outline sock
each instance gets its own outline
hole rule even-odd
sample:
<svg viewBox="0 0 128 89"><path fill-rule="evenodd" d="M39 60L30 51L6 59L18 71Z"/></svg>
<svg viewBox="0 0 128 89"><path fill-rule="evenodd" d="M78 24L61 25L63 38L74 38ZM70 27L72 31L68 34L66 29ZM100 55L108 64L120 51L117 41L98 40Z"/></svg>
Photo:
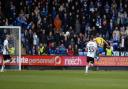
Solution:
<svg viewBox="0 0 128 89"><path fill-rule="evenodd" d="M87 64L86 69L86 71L84 72L88 73L88 70L89 66Z"/></svg>
<svg viewBox="0 0 128 89"><path fill-rule="evenodd" d="M1 72L5 71L4 70L4 67L6 66L2 65Z"/></svg>

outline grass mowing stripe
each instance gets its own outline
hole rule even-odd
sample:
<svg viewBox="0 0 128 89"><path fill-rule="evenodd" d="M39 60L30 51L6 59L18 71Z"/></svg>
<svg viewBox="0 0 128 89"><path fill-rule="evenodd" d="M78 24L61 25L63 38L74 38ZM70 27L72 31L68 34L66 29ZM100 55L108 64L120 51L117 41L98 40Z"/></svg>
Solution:
<svg viewBox="0 0 128 89"><path fill-rule="evenodd" d="M55 71L30 71L14 72L10 72L12 71L0 73L0 85L1 89L79 89L97 89L101 88L106 89L128 89L128 72L126 71L106 71L108 72L102 71L98 71L92 72L88 74L84 74L84 72L82 71L57 71L53 70Z"/></svg>

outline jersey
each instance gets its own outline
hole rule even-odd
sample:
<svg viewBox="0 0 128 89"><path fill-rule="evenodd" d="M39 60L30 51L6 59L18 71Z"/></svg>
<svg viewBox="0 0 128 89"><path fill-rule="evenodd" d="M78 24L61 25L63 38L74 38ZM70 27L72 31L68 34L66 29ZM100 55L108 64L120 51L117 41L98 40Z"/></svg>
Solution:
<svg viewBox="0 0 128 89"><path fill-rule="evenodd" d="M105 40L101 37L98 37L95 39L97 44L99 45L97 46L103 47L104 45Z"/></svg>
<svg viewBox="0 0 128 89"><path fill-rule="evenodd" d="M90 57L95 58L97 50L97 46L96 42L90 41L87 43L86 49L87 47L87 56Z"/></svg>
<svg viewBox="0 0 128 89"><path fill-rule="evenodd" d="M110 48L111 49L107 48L106 49L106 56L112 56L112 49Z"/></svg>
<svg viewBox="0 0 128 89"><path fill-rule="evenodd" d="M4 40L3 53L3 55L8 55L9 54L8 49L8 40L6 40L8 39Z"/></svg>

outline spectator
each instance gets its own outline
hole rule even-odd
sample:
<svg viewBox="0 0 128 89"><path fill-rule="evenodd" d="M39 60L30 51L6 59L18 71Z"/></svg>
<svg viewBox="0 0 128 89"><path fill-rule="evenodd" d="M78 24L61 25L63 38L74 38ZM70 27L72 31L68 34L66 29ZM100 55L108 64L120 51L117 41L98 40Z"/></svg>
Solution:
<svg viewBox="0 0 128 89"><path fill-rule="evenodd" d="M49 35L47 37L48 44L55 41L55 39L53 35L53 32L49 32Z"/></svg>
<svg viewBox="0 0 128 89"><path fill-rule="evenodd" d="M120 28L120 36L125 36L126 32L125 34L125 28L126 27L122 26Z"/></svg>
<svg viewBox="0 0 128 89"><path fill-rule="evenodd" d="M57 33L56 31L54 35L57 46L61 45L60 44L60 34L57 30Z"/></svg>
<svg viewBox="0 0 128 89"><path fill-rule="evenodd" d="M73 49L72 45L69 45L67 51L67 55L72 56L75 54L74 47Z"/></svg>
<svg viewBox="0 0 128 89"><path fill-rule="evenodd" d="M119 39L118 35L115 34L117 33L113 33L113 46L114 52L116 50L117 52L119 45Z"/></svg>
<svg viewBox="0 0 128 89"><path fill-rule="evenodd" d="M128 50L128 45L127 47L128 43L128 36L126 36L125 41L125 45L124 43L126 50L127 52Z"/></svg>
<svg viewBox="0 0 128 89"><path fill-rule="evenodd" d="M36 55L38 53L37 48L38 48L39 40L37 35L34 31L33 36L33 44L35 52Z"/></svg>
<svg viewBox="0 0 128 89"><path fill-rule="evenodd" d="M70 43L69 38L68 40L68 36L65 36L64 38L64 42L63 42L65 47L68 48L68 46Z"/></svg>
<svg viewBox="0 0 128 89"><path fill-rule="evenodd" d="M111 47L107 47L106 50L106 56L112 56L113 53Z"/></svg>
<svg viewBox="0 0 128 89"><path fill-rule="evenodd" d="M84 15L82 18L81 25L81 32L84 33L85 33L86 20Z"/></svg>
<svg viewBox="0 0 128 89"><path fill-rule="evenodd" d="M61 30L62 22L59 16L60 15L56 15L55 20L54 18L54 23L55 29L56 31L60 31Z"/></svg>
<svg viewBox="0 0 128 89"><path fill-rule="evenodd" d="M44 6L46 7L42 7L41 12L41 16L45 17L48 16L48 6Z"/></svg>
<svg viewBox="0 0 128 89"><path fill-rule="evenodd" d="M43 29L47 30L48 28L47 18L45 16L43 19L42 25L41 23Z"/></svg>
<svg viewBox="0 0 128 89"><path fill-rule="evenodd" d="M78 47L78 46L79 45L75 44L74 49L74 55L78 55L78 49L79 51Z"/></svg>
<svg viewBox="0 0 128 89"><path fill-rule="evenodd" d="M75 31L77 34L80 33L80 28L81 28L78 15L77 14L75 26Z"/></svg>
<svg viewBox="0 0 128 89"><path fill-rule="evenodd" d="M112 39L112 35L113 29L114 28L113 25L113 20L111 18L110 21L108 28L108 34L109 38L107 39L111 40Z"/></svg>
<svg viewBox="0 0 128 89"><path fill-rule="evenodd" d="M29 37L28 30L25 30L23 34L22 42L24 47L26 48L26 53L29 54L29 39L28 41ZM23 42L23 40L24 40L24 41Z"/></svg>
<svg viewBox="0 0 128 89"><path fill-rule="evenodd" d="M120 51L125 51L125 37L123 36L121 36L120 49Z"/></svg>
<svg viewBox="0 0 128 89"><path fill-rule="evenodd" d="M128 27L127 25L125 32L126 36L128 36Z"/></svg>
<svg viewBox="0 0 128 89"><path fill-rule="evenodd" d="M30 29L28 33L28 45L27 43L28 47L28 54L32 54L33 52L32 53L33 43L33 33L31 29Z"/></svg>
<svg viewBox="0 0 128 89"><path fill-rule="evenodd" d="M113 32L113 40L119 42L120 38L120 30L119 32L118 28L117 26Z"/></svg>
<svg viewBox="0 0 128 89"><path fill-rule="evenodd" d="M46 49L46 44L40 44L39 48L38 49L38 54L41 55L46 55L47 47Z"/></svg>
<svg viewBox="0 0 128 89"><path fill-rule="evenodd" d="M52 11L51 16L52 14L52 19L54 20L57 14L55 6L53 7L51 8L53 8Z"/></svg>
<svg viewBox="0 0 128 89"><path fill-rule="evenodd" d="M66 32L68 29L67 30L68 26L68 20L67 13L64 13L64 16L62 18L62 24L63 32Z"/></svg>
<svg viewBox="0 0 128 89"><path fill-rule="evenodd" d="M30 21L30 23L28 23L27 28L28 29L32 29L33 23L33 21Z"/></svg>
<svg viewBox="0 0 128 89"><path fill-rule="evenodd" d="M61 44L58 48L58 53L56 54L61 55L66 55L66 49L64 45L65 44Z"/></svg>
<svg viewBox="0 0 128 89"><path fill-rule="evenodd" d="M55 55L56 54L56 50L55 43L53 41L50 45L49 43L48 53L51 55Z"/></svg>
<svg viewBox="0 0 128 89"><path fill-rule="evenodd" d="M47 39L46 30L44 28L43 30L41 29L39 33L39 39L40 43L44 44L45 43L46 44L47 43Z"/></svg>
<svg viewBox="0 0 128 89"><path fill-rule="evenodd" d="M30 54L34 55L37 55L37 50L35 46L33 45L32 49L32 53Z"/></svg>

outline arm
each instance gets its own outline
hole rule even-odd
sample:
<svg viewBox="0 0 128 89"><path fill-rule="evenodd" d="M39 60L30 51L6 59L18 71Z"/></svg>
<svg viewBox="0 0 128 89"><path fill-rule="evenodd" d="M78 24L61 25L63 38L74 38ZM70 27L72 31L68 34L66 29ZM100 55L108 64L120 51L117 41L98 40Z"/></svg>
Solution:
<svg viewBox="0 0 128 89"><path fill-rule="evenodd" d="M108 46L109 46L108 41L107 43L104 39L104 43Z"/></svg>

